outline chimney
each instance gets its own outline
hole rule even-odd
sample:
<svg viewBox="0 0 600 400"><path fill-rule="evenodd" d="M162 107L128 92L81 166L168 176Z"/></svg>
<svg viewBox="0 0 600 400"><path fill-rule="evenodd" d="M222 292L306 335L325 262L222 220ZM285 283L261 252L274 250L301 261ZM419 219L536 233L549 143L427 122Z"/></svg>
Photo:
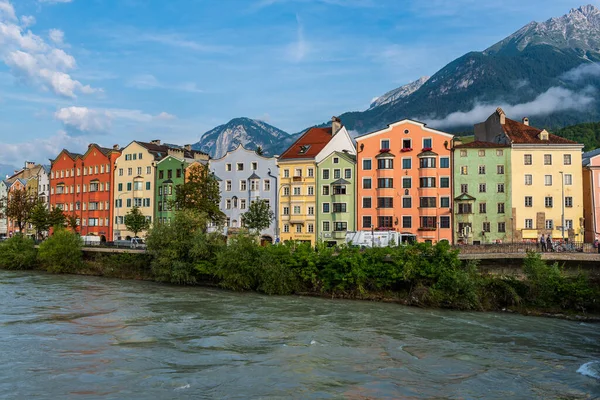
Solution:
<svg viewBox="0 0 600 400"><path fill-rule="evenodd" d="M525 116L522 120L522 123L527 126L529 126L529 119L526 117Z"/></svg>
<svg viewBox="0 0 600 400"><path fill-rule="evenodd" d="M183 146L185 150L190 151L192 151L191 144L186 144Z"/></svg>
<svg viewBox="0 0 600 400"><path fill-rule="evenodd" d="M500 120L500 124L503 125L505 124L505 119L506 117L504 112L502 108L498 107L496 111L496 112L499 116Z"/></svg>
<svg viewBox="0 0 600 400"><path fill-rule="evenodd" d="M34 162L26 161L25 164L24 169L29 169L34 167L35 165L35 163Z"/></svg>
<svg viewBox="0 0 600 400"><path fill-rule="evenodd" d="M152 139L151 144L157 145L161 145L161 140L153 140Z"/></svg>
<svg viewBox="0 0 600 400"><path fill-rule="evenodd" d="M454 148L455 147L463 144L462 140L460 138L456 137L455 137L453 141Z"/></svg>
<svg viewBox="0 0 600 400"><path fill-rule="evenodd" d="M331 120L332 122L332 136L334 135L341 129L342 125L341 121L338 117L334 116L333 116Z"/></svg>
<svg viewBox="0 0 600 400"><path fill-rule="evenodd" d="M114 144L113 146L113 150L120 150L120 148L118 144Z"/></svg>

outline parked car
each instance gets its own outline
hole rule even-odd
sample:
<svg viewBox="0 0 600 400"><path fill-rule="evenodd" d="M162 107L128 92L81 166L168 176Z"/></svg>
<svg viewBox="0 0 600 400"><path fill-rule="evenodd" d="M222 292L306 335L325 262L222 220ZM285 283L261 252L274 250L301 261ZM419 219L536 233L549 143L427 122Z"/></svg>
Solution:
<svg viewBox="0 0 600 400"><path fill-rule="evenodd" d="M115 240L114 242L114 246L119 247L123 247L135 249L146 249L146 244L143 239L142 239L138 237L135 237L131 239L119 240Z"/></svg>

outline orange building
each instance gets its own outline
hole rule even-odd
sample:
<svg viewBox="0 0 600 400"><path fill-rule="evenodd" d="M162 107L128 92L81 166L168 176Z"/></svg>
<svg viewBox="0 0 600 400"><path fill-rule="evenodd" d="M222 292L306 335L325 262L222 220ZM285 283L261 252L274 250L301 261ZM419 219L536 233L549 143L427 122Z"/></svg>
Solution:
<svg viewBox="0 0 600 400"><path fill-rule="evenodd" d="M50 201L51 207L60 207L66 215L73 215L79 220L78 232L83 236L99 236L105 240L111 240L113 236L113 209L112 204L113 182L113 166L120 153L117 145L111 149L101 147L95 144L90 144L85 154L78 154L63 150L56 159L52 161L50 177Z"/></svg>
<svg viewBox="0 0 600 400"><path fill-rule="evenodd" d="M435 243L442 240L452 241L452 216L451 209L452 199L450 153L453 135L428 128L422 123L410 120L403 120L389 125L384 129L357 137L357 230L393 230L403 233L416 235L417 240Z"/></svg>

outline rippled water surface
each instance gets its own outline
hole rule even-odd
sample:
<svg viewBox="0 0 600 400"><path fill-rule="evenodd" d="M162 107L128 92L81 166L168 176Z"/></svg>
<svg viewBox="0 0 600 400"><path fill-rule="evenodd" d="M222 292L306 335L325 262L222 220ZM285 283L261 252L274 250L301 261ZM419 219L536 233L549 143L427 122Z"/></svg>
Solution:
<svg viewBox="0 0 600 400"><path fill-rule="evenodd" d="M462 398L467 399L600 398L600 325L505 314L432 311L387 304L292 297L270 297L198 288L183 288L150 283L75 276L56 276L18 272L0 272L0 398L103 399L237 398L358 399L395 398Z"/></svg>

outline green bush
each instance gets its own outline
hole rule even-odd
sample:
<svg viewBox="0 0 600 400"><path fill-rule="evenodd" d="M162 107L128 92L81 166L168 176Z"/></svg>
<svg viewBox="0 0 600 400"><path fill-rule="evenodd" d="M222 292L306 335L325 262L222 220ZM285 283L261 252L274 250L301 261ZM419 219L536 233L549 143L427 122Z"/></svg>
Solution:
<svg viewBox="0 0 600 400"><path fill-rule="evenodd" d="M0 268L20 270L31 269L36 267L37 250L35 248L35 244L33 240L22 235L16 235L0 243Z"/></svg>
<svg viewBox="0 0 600 400"><path fill-rule="evenodd" d="M50 272L55 273L71 273L76 272L81 267L83 262L82 245L81 238L76 234L65 229L59 229L45 241L40 245L38 253L38 259L43 266Z"/></svg>

